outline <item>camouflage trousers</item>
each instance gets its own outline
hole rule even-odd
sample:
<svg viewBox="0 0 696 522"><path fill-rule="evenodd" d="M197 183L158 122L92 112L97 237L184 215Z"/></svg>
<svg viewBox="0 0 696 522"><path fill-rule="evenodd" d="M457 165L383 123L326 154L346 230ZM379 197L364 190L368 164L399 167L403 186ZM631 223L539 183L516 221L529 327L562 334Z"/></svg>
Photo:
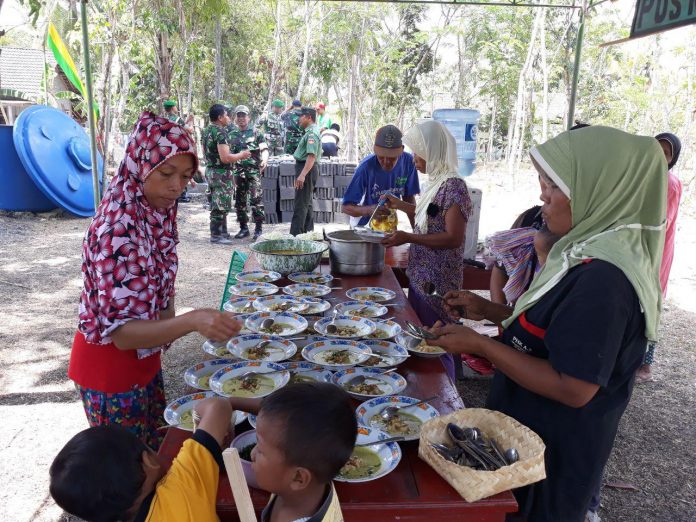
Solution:
<svg viewBox="0 0 696 522"><path fill-rule="evenodd" d="M279 156L284 154L284 148L282 140L280 137L276 138L272 138L267 135L266 140L268 145L269 155L272 156Z"/></svg>
<svg viewBox="0 0 696 522"><path fill-rule="evenodd" d="M232 211L235 187L235 181L231 171L223 168L208 167L205 174L211 196L211 211L217 211L217 213L227 213Z"/></svg>
<svg viewBox="0 0 696 522"><path fill-rule="evenodd" d="M259 171L250 172L246 171L241 172L236 172L234 178L236 192L235 197L235 208L237 215L237 220L240 225L246 225L249 221L249 217L247 209L250 205L253 219L255 223L260 224L264 222L265 215L263 201L263 193Z"/></svg>
<svg viewBox="0 0 696 522"><path fill-rule="evenodd" d="M284 150L286 154L294 154L301 139L301 136L295 136L289 135L291 136L286 136L286 142Z"/></svg>

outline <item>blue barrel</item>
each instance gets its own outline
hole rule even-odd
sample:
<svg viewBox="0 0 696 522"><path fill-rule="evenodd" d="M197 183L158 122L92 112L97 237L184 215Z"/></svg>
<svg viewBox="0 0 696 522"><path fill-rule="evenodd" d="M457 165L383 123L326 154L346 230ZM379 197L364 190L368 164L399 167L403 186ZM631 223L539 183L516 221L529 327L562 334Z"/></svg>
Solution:
<svg viewBox="0 0 696 522"><path fill-rule="evenodd" d="M475 168L476 150L477 126L480 115L479 110L469 109L438 109L433 112L433 119L442 123L448 128L454 137L457 143L457 155L459 163L459 173L462 177L466 177L472 174Z"/></svg>
<svg viewBox="0 0 696 522"><path fill-rule="evenodd" d="M0 209L11 211L45 212L56 208L57 204L48 199L38 188L33 180L26 171L16 151L13 139L13 125L0 125L0 175Z"/></svg>

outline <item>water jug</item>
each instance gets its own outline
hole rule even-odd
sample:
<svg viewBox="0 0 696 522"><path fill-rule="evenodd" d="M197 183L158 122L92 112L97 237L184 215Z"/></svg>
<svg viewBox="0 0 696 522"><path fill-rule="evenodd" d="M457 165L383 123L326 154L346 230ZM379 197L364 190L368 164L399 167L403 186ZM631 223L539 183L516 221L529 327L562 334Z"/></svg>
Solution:
<svg viewBox="0 0 696 522"><path fill-rule="evenodd" d="M440 122L445 125L454 137L457 143L457 154L459 165L459 174L463 177L470 176L473 172L475 167L476 149L477 125L480 118L480 111L472 109L438 109L433 112L433 119Z"/></svg>

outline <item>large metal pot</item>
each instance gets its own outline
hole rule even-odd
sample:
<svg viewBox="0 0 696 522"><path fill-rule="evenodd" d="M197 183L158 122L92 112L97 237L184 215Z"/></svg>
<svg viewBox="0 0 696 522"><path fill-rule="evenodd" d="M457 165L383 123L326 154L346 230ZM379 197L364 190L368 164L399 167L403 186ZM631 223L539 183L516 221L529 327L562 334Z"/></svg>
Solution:
<svg viewBox="0 0 696 522"><path fill-rule="evenodd" d="M324 232L325 239L329 244L331 270L336 273L360 276L380 273L384 269L385 247L379 243L369 242L362 239L352 230L344 230L328 233Z"/></svg>

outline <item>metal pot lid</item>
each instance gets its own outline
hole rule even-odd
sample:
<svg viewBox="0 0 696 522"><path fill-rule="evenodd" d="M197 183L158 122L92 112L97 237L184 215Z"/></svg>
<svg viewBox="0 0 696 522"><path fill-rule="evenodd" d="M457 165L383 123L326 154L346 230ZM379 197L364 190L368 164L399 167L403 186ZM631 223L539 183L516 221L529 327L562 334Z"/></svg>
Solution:
<svg viewBox="0 0 696 522"><path fill-rule="evenodd" d="M90 141L88 135L78 123L61 111L44 105L34 105L21 112L14 125L13 138L17 153L28 174L42 193L57 205L76 215L83 217L93 216L95 210L94 206L90 148ZM100 176L103 169L103 159L98 154L98 169Z"/></svg>

